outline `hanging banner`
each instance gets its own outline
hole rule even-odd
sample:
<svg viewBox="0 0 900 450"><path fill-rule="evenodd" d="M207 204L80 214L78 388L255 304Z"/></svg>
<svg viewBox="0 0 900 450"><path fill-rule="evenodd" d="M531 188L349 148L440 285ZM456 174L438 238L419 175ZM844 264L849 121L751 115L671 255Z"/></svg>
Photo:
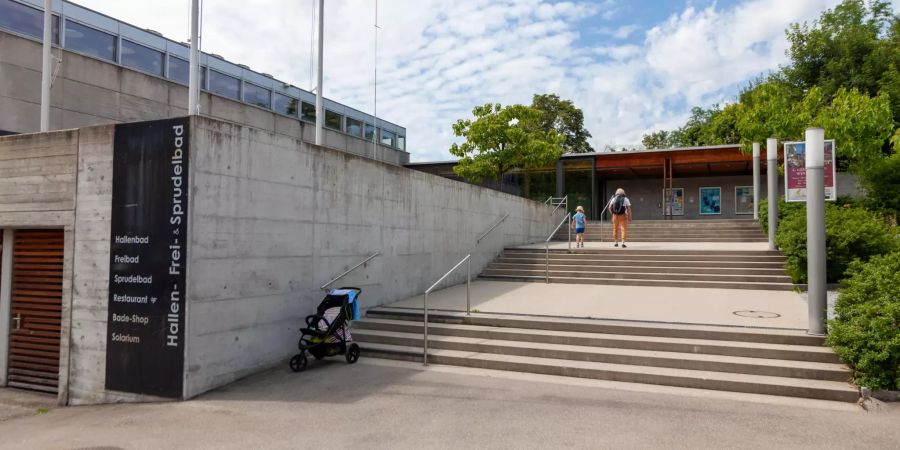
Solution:
<svg viewBox="0 0 900 450"><path fill-rule="evenodd" d="M805 202L807 197L806 190L805 142L784 142L785 177L785 202ZM835 146L834 140L825 140L824 145L824 155L825 201L836 201L836 179Z"/></svg>
<svg viewBox="0 0 900 450"><path fill-rule="evenodd" d="M115 125L113 164L110 262L105 387L111 390L181 399L184 373L185 275L187 223L189 118L174 119Z"/></svg>

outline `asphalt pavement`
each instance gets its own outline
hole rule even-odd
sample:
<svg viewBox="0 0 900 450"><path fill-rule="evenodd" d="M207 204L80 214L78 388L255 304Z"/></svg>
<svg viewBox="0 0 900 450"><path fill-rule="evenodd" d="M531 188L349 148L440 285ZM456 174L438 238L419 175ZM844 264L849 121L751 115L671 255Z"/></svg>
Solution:
<svg viewBox="0 0 900 450"><path fill-rule="evenodd" d="M120 448L124 449L371 448L647 448L874 449L900 448L900 404L871 404L868 411L851 404L700 391L437 366L425 369L419 364L364 359L354 366L337 359L323 362L312 361L307 371L296 375L283 366L184 402L54 408L0 421L0 449L42 449Z"/></svg>

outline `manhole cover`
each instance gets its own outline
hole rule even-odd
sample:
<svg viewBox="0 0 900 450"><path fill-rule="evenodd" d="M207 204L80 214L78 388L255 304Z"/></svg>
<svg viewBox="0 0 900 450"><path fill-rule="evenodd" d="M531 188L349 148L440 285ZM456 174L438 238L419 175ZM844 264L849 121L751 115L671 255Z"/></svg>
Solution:
<svg viewBox="0 0 900 450"><path fill-rule="evenodd" d="M739 316L743 317L758 318L777 318L782 316L777 313L764 311L744 310L734 311L733 314Z"/></svg>

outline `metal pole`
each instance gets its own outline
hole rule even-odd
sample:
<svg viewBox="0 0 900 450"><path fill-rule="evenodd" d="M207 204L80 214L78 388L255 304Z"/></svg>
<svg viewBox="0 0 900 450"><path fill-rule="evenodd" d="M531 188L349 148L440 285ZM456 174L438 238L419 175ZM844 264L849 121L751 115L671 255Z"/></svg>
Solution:
<svg viewBox="0 0 900 450"><path fill-rule="evenodd" d="M826 280L826 248L824 182L824 130L820 128L808 128L805 133L806 149L807 225L808 281L808 333L815 335L824 335L826 331L826 313L827 303Z"/></svg>
<svg viewBox="0 0 900 450"><path fill-rule="evenodd" d="M315 140L315 145L323 145L324 132L323 128L324 120L323 95L323 75L324 23L324 0L319 0L318 29L317 75L316 100Z"/></svg>
<svg viewBox="0 0 900 450"><path fill-rule="evenodd" d="M43 35L42 52L41 96L40 115L40 132L50 131L50 97L52 66L51 52L52 46L52 27L51 23L52 15L52 0L44 0L44 7Z"/></svg>
<svg viewBox="0 0 900 450"><path fill-rule="evenodd" d="M471 274L471 257L467 261L467 272L466 295L466 301L467 299L466 307L466 311L467 315L470 315L471 308L470 299Z"/></svg>
<svg viewBox="0 0 900 450"><path fill-rule="evenodd" d="M189 76L188 115L196 115L200 113L199 95L200 91L200 65L199 42L199 0L191 0L190 39L189 70Z"/></svg>
<svg viewBox="0 0 900 450"><path fill-rule="evenodd" d="M767 138L767 168L768 190L767 194L768 198L768 242L770 251L776 249L775 239L778 220L778 174L777 149L778 141L774 138Z"/></svg>
<svg viewBox="0 0 900 450"><path fill-rule="evenodd" d="M569 216L569 219L567 224L568 244L568 253L571 253L571 216Z"/></svg>
<svg viewBox="0 0 900 450"><path fill-rule="evenodd" d="M424 293L423 310L424 314L423 327L424 331L423 336L424 340L423 353L423 365L428 366L427 356L428 348L428 292Z"/></svg>
<svg viewBox="0 0 900 450"><path fill-rule="evenodd" d="M549 284L549 241L545 241L546 249L546 283Z"/></svg>
<svg viewBox="0 0 900 450"><path fill-rule="evenodd" d="M753 216L754 220L758 220L759 208L760 178L760 144L757 142L753 142L752 146L753 182Z"/></svg>

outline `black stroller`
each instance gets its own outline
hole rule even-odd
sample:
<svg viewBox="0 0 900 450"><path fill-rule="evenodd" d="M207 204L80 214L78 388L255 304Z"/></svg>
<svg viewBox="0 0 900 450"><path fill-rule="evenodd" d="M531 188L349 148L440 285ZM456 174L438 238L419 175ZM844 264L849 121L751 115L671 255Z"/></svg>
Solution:
<svg viewBox="0 0 900 450"><path fill-rule="evenodd" d="M322 359L327 356L344 355L347 362L353 364L359 359L360 349L358 345L352 342L352 337L350 333L349 321L355 318L358 314L358 299L361 289L353 287L346 287L330 290L317 309L317 313L306 317L306 328L301 329L301 335L298 345L300 353L292 357L289 364L291 369L295 372L300 372L306 369L308 363L306 353L308 352L318 360Z"/></svg>

